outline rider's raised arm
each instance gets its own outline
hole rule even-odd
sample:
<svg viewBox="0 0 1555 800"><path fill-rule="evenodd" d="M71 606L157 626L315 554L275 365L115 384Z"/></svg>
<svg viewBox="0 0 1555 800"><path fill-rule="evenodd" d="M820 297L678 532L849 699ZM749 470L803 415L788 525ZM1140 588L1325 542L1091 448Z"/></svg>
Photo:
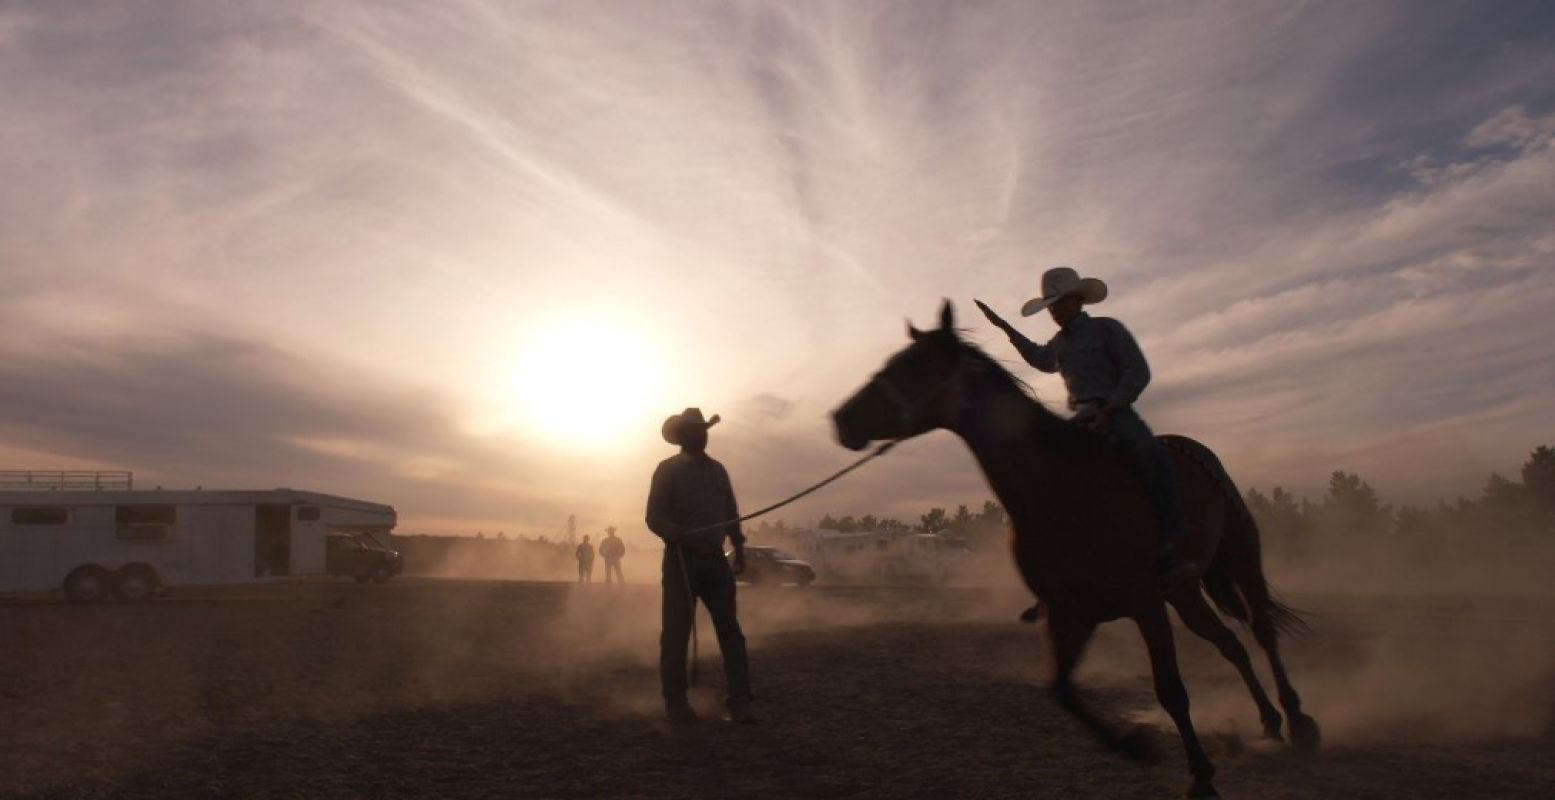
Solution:
<svg viewBox="0 0 1555 800"><path fill-rule="evenodd" d="M1058 371L1058 364L1056 354L1051 346L1035 343L1011 327L1007 331L1010 342L1028 364L1045 373L1053 373Z"/></svg>
<svg viewBox="0 0 1555 800"><path fill-rule="evenodd" d="M1031 341L980 300L973 301L989 321L1007 334L1011 343L1027 363L1043 372L1052 373L1058 370L1057 358L1051 347L1038 344Z"/></svg>

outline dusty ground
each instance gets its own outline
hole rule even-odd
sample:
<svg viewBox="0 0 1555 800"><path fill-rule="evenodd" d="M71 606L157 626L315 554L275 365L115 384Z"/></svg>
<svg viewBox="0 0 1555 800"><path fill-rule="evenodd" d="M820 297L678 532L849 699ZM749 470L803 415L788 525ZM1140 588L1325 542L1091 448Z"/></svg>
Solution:
<svg viewBox="0 0 1555 800"><path fill-rule="evenodd" d="M660 720L655 669L657 588L579 591L569 585L409 580L376 587L334 582L185 592L149 605L81 607L29 602L0 603L0 797L80 797L1047 797L1164 798L1178 796L1187 780L1176 735L1160 727L1137 638L1128 624L1110 625L1095 646L1083 680L1101 710L1157 728L1162 758L1152 766L1126 762L1098 750L1047 698L1037 630L1014 622L1022 598L977 591L782 589L741 591L763 724L751 728L706 721L689 735L672 735ZM1313 612L1317 635L1288 644L1291 667L1329 739L1322 754L1308 760L1252 742L1256 718L1231 669L1209 648L1178 633L1195 714L1219 767L1221 794L1236 798L1555 798L1555 641L1548 602L1296 597ZM716 645L703 626L704 686L693 700L711 717L719 707Z"/></svg>

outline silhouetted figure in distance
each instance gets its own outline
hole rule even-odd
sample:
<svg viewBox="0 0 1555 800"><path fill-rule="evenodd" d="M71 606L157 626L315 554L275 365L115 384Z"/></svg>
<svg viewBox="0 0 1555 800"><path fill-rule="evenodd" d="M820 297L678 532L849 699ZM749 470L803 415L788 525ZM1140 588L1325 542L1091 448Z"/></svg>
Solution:
<svg viewBox="0 0 1555 800"><path fill-rule="evenodd" d="M605 584L611 584L617 582L624 584L624 578L621 567L621 562L625 553L624 542L616 534L616 528L612 526L606 528L606 536L601 541L599 547L599 555L603 559L605 568Z"/></svg>
<svg viewBox="0 0 1555 800"><path fill-rule="evenodd" d="M578 571L578 582L582 584L591 582L593 564L595 556L595 551L588 535L585 534L582 541L576 548L575 553Z"/></svg>

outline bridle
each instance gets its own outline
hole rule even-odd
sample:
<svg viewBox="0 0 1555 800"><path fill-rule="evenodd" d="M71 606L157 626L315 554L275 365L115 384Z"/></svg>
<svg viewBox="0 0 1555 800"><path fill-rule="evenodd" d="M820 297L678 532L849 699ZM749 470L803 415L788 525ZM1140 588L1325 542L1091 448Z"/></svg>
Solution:
<svg viewBox="0 0 1555 800"><path fill-rule="evenodd" d="M961 379L962 367L979 366L965 358L961 358L945 379L932 387L916 400L910 399L886 374L886 370L882 369L873 375L868 385L876 388L895 406L904 431L911 430L916 417L923 407Z"/></svg>

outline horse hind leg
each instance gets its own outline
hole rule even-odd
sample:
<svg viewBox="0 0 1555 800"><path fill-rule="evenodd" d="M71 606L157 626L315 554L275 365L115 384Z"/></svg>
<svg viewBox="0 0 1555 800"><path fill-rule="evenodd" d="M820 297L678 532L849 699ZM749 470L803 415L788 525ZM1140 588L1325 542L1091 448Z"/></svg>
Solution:
<svg viewBox="0 0 1555 800"><path fill-rule="evenodd" d="M1222 656L1234 666L1244 681L1258 709L1263 729L1263 737L1268 740L1283 741L1280 732L1283 718L1266 693L1253 668L1248 653L1234 632L1226 626L1209 606L1201 593L1195 591L1173 599L1173 604L1185 626L1195 634L1216 646Z"/></svg>
<svg viewBox="0 0 1555 800"><path fill-rule="evenodd" d="M1213 785L1214 768L1203 749L1194 729L1189 712L1189 698L1180 676L1171 627L1164 605L1156 605L1135 620L1148 649L1158 701L1174 721L1183 742L1193 780L1186 796L1197 798L1219 796Z"/></svg>
<svg viewBox="0 0 1555 800"><path fill-rule="evenodd" d="M1280 703L1287 714L1292 745L1298 752L1309 753L1317 751L1321 738L1320 728L1314 719L1302 711L1300 697L1291 683L1279 652L1279 630L1282 624L1289 626L1300 626L1301 622L1294 612L1280 604L1271 597L1265 580L1258 566L1253 564L1253 574L1237 582L1248 607L1250 622L1255 638L1267 656L1275 682Z"/></svg>

